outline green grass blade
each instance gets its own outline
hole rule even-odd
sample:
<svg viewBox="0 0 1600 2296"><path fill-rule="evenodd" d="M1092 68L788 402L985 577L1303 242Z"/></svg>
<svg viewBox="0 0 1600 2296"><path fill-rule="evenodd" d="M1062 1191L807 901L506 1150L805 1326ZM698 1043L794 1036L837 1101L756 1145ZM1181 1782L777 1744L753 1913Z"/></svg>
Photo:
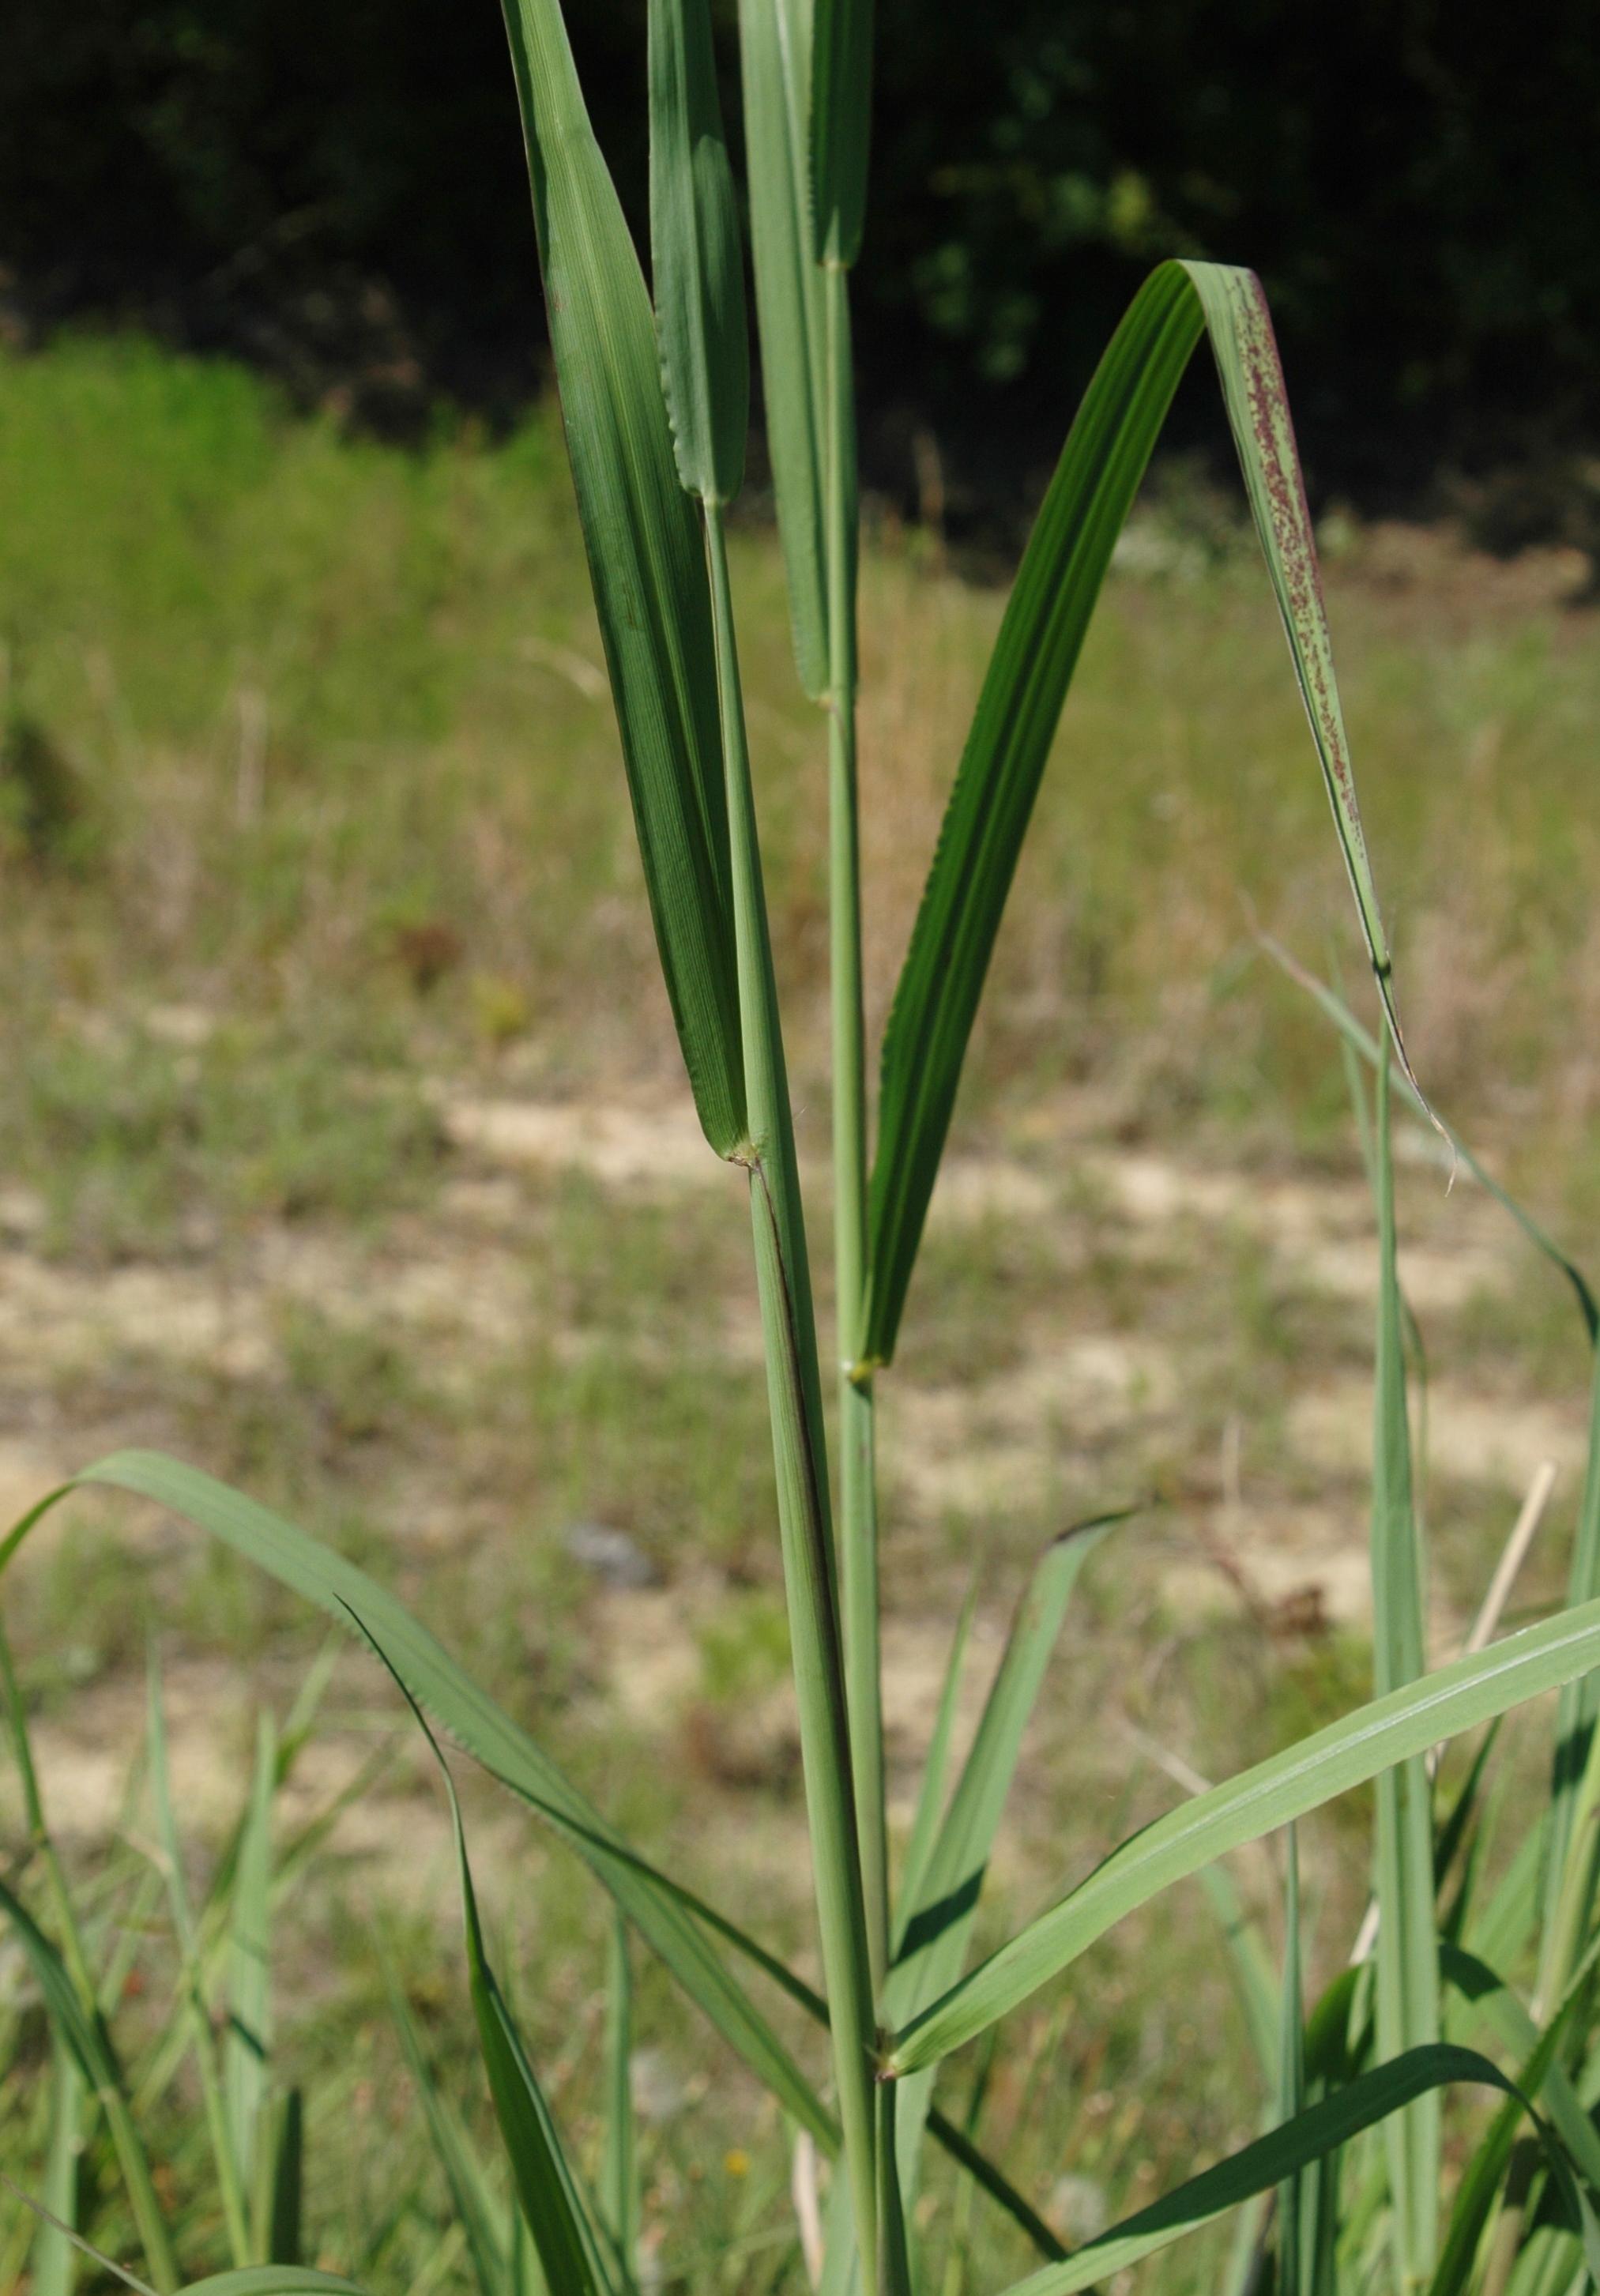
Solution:
<svg viewBox="0 0 1600 2296"><path fill-rule="evenodd" d="M268 2261L284 2265L299 2264L303 2234L304 2182L304 2107L302 2092L296 2087L286 2093L273 2117L267 2206L265 2212L266 2246Z"/></svg>
<svg viewBox="0 0 1600 2296"><path fill-rule="evenodd" d="M654 316L627 225L586 111L557 0L506 0L505 15L522 116L554 357L575 488L621 736L646 884L668 989L702 1128L717 1152L727 1155L744 1137L745 1127L710 602L696 515L678 482L661 381Z"/></svg>
<svg viewBox="0 0 1600 2296"><path fill-rule="evenodd" d="M385 1969L390 2012L422 2107L434 2152L447 2186L455 2221L461 2226L480 2296L507 2296L510 2269L505 2226L494 2223L483 2179L464 2127L436 2081L414 2017L391 1969Z"/></svg>
<svg viewBox="0 0 1600 2296"><path fill-rule="evenodd" d="M935 1847L942 1817L950 1747L957 1709L963 1666L976 1603L977 1589L975 1581L964 1603L953 1636L904 1860L893 1943L897 1956L903 1942L906 1924L922 1898L928 1865Z"/></svg>
<svg viewBox="0 0 1600 2296"><path fill-rule="evenodd" d="M224 2272L188 2284L183 2296L365 2296L359 2284L341 2276L315 2269L269 2263Z"/></svg>
<svg viewBox="0 0 1600 2296"><path fill-rule="evenodd" d="M1285 1831L1285 1866L1284 1945L1276 2115L1278 2126L1292 2125L1306 2110L1307 2081L1305 2056L1301 1895L1297 1833L1292 1823ZM1301 2248L1304 2211L1303 2169L1296 2168L1277 2185L1276 2258L1276 2288L1280 2296L1301 2296L1305 2284Z"/></svg>
<svg viewBox="0 0 1600 2296"><path fill-rule="evenodd" d="M147 1685L147 1742L157 1835L173 1924L184 1962L184 1984L189 2027L200 2081L213 2172L234 2263L242 2267L251 2260L247 2212L239 2161L229 2132L222 2076L203 1988L199 1940L184 1873L183 1856L172 1797L164 1705L159 1662L153 1644L149 1656Z"/></svg>
<svg viewBox="0 0 1600 2296"><path fill-rule="evenodd" d="M62 1958L15 1894L0 1882L0 1911L10 1922L40 1990L53 2034L72 2057L108 2119L135 2219L152 2278L163 2296L178 2285L176 2267L144 2148L128 2109L123 2074L103 2021L94 2008L86 2006Z"/></svg>
<svg viewBox="0 0 1600 2296"><path fill-rule="evenodd" d="M884 1999L890 2028L905 2026L956 1980L964 1964L984 1874L1012 1784L1023 1739L1082 1566L1123 1514L1118 1513L1079 1525L1053 1540L1038 1564L1021 1602L974 1737L915 1900L911 1902ZM901 2179L908 2194L915 2194L921 2140L933 2083L930 2066L911 2079L898 2112Z"/></svg>
<svg viewBox="0 0 1600 2296"><path fill-rule="evenodd" d="M604 2076L604 2142L601 2182L601 2205L614 2246L629 2273L634 2273L639 2233L639 2198L635 2149L635 2123L631 2087L632 2032L632 1975L626 1924L619 1913L614 1918L608 1944Z"/></svg>
<svg viewBox="0 0 1600 2296"><path fill-rule="evenodd" d="M648 13L651 227L654 296L665 390L679 477L685 490L702 500L725 504L735 497L743 482L750 398L748 332L743 291L742 238L718 94L708 0L650 0Z"/></svg>
<svg viewBox="0 0 1600 2296"><path fill-rule="evenodd" d="M810 29L805 0L739 0L740 40L751 231L767 443L786 573L797 668L806 693L820 699L828 683L822 463L825 429L825 328L822 275L813 260L808 171Z"/></svg>
<svg viewBox="0 0 1600 2296"><path fill-rule="evenodd" d="M942 826L883 1041L878 1147L871 1181L871 1286L858 1353L866 1361L890 1361L988 967L1031 810L1085 635L1116 542L1181 375L1202 332L1209 330L1257 524L1374 971L1391 1014L1390 961L1355 800L1309 525L1267 308L1252 274L1210 266L1167 263L1152 274L1128 309L1085 395L1025 553L995 647Z"/></svg>
<svg viewBox="0 0 1600 2296"><path fill-rule="evenodd" d="M253 2242L258 2256L266 2244L261 2210L262 2167L270 2140L266 2120L271 2017L270 1951L271 1821L275 1775L275 1736L269 1718L263 1714L258 1722L255 1764L242 1835L230 1919L228 2013L224 2048L224 2079L228 2136L244 2188L255 2196Z"/></svg>
<svg viewBox="0 0 1600 2296"><path fill-rule="evenodd" d="M1198 1877L1208 1898L1227 1948L1230 1975L1253 2051L1269 2094L1280 2074L1281 2001L1274 1981L1259 1923L1248 1914L1225 1866L1219 1863L1206 1866Z"/></svg>
<svg viewBox="0 0 1600 2296"><path fill-rule="evenodd" d="M462 1900L470 1992L486 2074L522 2212L551 2287L573 2296L615 2296L615 2291L544 2095L487 1956L467 1852L463 1819L453 1778L424 1717L381 1644L358 1617L357 1623L399 1687L439 1765L449 1805Z"/></svg>
<svg viewBox="0 0 1600 2296"><path fill-rule="evenodd" d="M592 1868L685 1991L796 2120L830 2153L837 2148L838 2129L780 2040L701 1933L696 1918L703 1916L774 1975L782 1965L636 1855L537 1746L454 1660L397 1599L370 1577L275 1513L198 1471L154 1453L127 1451L103 1459L77 1480L150 1498L197 1525L349 1628L350 1614L359 1615L382 1644L412 1694L485 1768L554 1824ZM0 1543L0 1570L49 1508L76 1485L68 1485L38 1504Z"/></svg>
<svg viewBox="0 0 1600 2296"><path fill-rule="evenodd" d="M1440 1941L1440 1976L1457 1991L1475 2016L1487 2023L1517 2062L1531 2067L1542 2038L1539 2028L1512 1988L1481 1956ZM1588 2118L1561 2060L1552 2054L1538 2070L1518 2078L1530 2094L1541 2094L1552 2122L1581 2176L1600 2193L1600 2134ZM1560 2012L1544 2029L1547 2035L1556 2030L1563 2013Z"/></svg>
<svg viewBox="0 0 1600 2296"><path fill-rule="evenodd" d="M1600 1601L1523 1630L1358 1710L1159 1818L1113 1852L1084 1882L974 1971L897 2038L889 2062L901 2073L930 2064L970 2039L1065 1966L1127 1914L1218 1856L1302 1816L1393 1765L1580 1675L1600 1661Z"/></svg>
<svg viewBox="0 0 1600 2296"><path fill-rule="evenodd" d="M1458 2081L1489 2086L1515 2098L1516 2089L1490 2061L1473 2052L1437 2043L1366 2072L1334 2095L1312 2104L1292 2123L1270 2132L1079 2249L1063 2264L1046 2267L1014 2285L1007 2296L1069 2296L1113 2275L1192 2233L1248 2199L1283 2182L1427 2092Z"/></svg>
<svg viewBox="0 0 1600 2296"><path fill-rule="evenodd" d="M962 1964L984 1873L1015 1772L1024 1732L1031 1716L1079 1573L1095 1549L1123 1514L1095 1519L1061 1535L1046 1548L1021 1602L974 1737L915 1903L909 1906L891 1984L891 2009L905 2016L944 1989Z"/></svg>
<svg viewBox="0 0 1600 2296"><path fill-rule="evenodd" d="M1380 1265L1374 1403L1372 1536L1374 1692L1379 1698L1416 1681L1425 1670L1422 1562L1414 1508L1400 1295L1397 1274L1389 1063L1377 1075L1375 1152ZM1376 2031L1380 2056L1392 2058L1439 2039L1438 1980L1431 1778L1424 1753L1380 1773L1376 1782ZM1437 2259L1440 2132L1438 2093L1430 2090L1384 2124L1394 2219L1396 2285L1402 2291L1428 2278Z"/></svg>
<svg viewBox="0 0 1600 2296"><path fill-rule="evenodd" d="M855 262L862 242L867 183L874 29L872 0L812 0L811 168L816 260L844 268Z"/></svg>
<svg viewBox="0 0 1600 2296"><path fill-rule="evenodd" d="M71 2296L77 2275L78 2251L70 2234L78 2228L78 2198L87 2094L83 2071L70 2048L58 2038L53 2051L50 2135L43 2191L44 2207L56 2221L41 2218L30 2251L30 2296Z"/></svg>
<svg viewBox="0 0 1600 2296"><path fill-rule="evenodd" d="M1553 1951L1559 1908L1574 1845L1575 1822L1583 1775L1600 1728L1600 1677L1590 1676L1564 1687L1557 1705L1548 1815L1544 1917L1547 1956ZM1582 1601L1600 1595L1600 1354L1597 1350L1593 1374L1588 1446L1569 1580L1569 1601ZM1546 1991L1560 1987L1563 1975L1551 1961L1547 1971Z"/></svg>
<svg viewBox="0 0 1600 2296"><path fill-rule="evenodd" d="M1045 2258L1054 2260L1063 2260L1068 2252L1057 2234L958 2125L951 2121L936 2105L929 2109L927 2126L931 2134L953 2160L964 2168L971 2178L1010 2216Z"/></svg>
<svg viewBox="0 0 1600 2296"><path fill-rule="evenodd" d="M746 1099L750 1119L751 1201L784 1571L820 1945L829 2004L834 2070L864 2296L877 2296L879 2191L872 2064L876 2038L873 1971L857 1827L818 1362L807 1243L751 785L721 512L708 504L706 528L719 674Z"/></svg>
<svg viewBox="0 0 1600 2296"><path fill-rule="evenodd" d="M1501 2030L1512 2035L1521 2060L1514 2091L1473 2152L1460 2184L1428 2296L1457 2296L1471 2282L1481 2237L1510 2167L1522 2099L1544 2093L1556 2131L1578 2168L1593 2181L1590 2166L1600 2141L1562 2074L1556 2052L1578 2001L1578 1985L1571 1986L1555 2013L1539 2031L1494 1973L1479 1966L1467 1976L1487 1980L1487 1999ZM1585 1972L1600 1949L1599 1940L1586 1959ZM1574 2151L1567 2129L1576 2134L1579 2147Z"/></svg>

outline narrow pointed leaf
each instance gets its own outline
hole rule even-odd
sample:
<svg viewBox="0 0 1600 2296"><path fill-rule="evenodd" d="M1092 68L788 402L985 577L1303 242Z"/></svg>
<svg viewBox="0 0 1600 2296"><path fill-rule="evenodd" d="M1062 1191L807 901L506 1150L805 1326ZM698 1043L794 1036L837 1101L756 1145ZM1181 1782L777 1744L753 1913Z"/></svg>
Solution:
<svg viewBox="0 0 1600 2296"><path fill-rule="evenodd" d="M748 334L743 290L742 239L718 94L708 0L649 0L648 28L650 116L651 233L654 292L664 385L679 477L685 490L700 499L727 504L743 483L750 395Z"/></svg>
<svg viewBox="0 0 1600 2296"><path fill-rule="evenodd" d="M601 2187L602 2202L613 2244L629 2272L633 2272L639 2232L639 2211L631 2082L632 2034L632 1978L626 1923L617 1915L608 1943L604 2089L604 2145Z"/></svg>
<svg viewBox="0 0 1600 2296"><path fill-rule="evenodd" d="M809 11L805 0L739 0L740 39L751 232L767 446L785 566L797 666L803 688L815 699L824 694L828 680L823 492L825 422L825 320L822 275L813 258L808 167L809 110Z"/></svg>
<svg viewBox="0 0 1600 2296"><path fill-rule="evenodd" d="M1284 1975L1277 2088L1277 2120L1279 2126L1291 2126L1306 2110L1307 2081L1304 2041L1301 1920L1297 1831L1292 1823L1285 1833L1286 1868ZM1301 2296L1304 2286L1301 2246L1304 2194L1303 2169L1297 2168L1277 2187L1277 2271L1276 2285L1280 2296Z"/></svg>
<svg viewBox="0 0 1600 2296"><path fill-rule="evenodd" d="M505 15L521 112L558 383L578 503L619 722L649 898L672 1010L702 1127L712 1146L726 1156L742 1143L745 1128L709 589L695 512L678 482L661 381L654 314L614 187L589 123L557 0L506 0Z"/></svg>
<svg viewBox="0 0 1600 2296"><path fill-rule="evenodd" d="M901 2073L930 2064L970 2039L1063 1969L1126 1915L1222 1854L1306 1814L1391 1766L1528 1699L1559 1687L1600 1663L1600 1603L1596 1601L1518 1633L1360 1709L1158 1819L1119 1848L1079 1886L970 1974L897 2038L890 2062Z"/></svg>
<svg viewBox="0 0 1600 2296"><path fill-rule="evenodd" d="M228 2134L245 2189L258 2190L258 2152L268 2136L264 2125L270 2014L269 1915L271 1877L271 1809L275 1775L275 1751L271 1726L264 1715L259 1726L251 1788L242 1833L230 1922L228 2015L224 2068Z"/></svg>
<svg viewBox="0 0 1600 2296"><path fill-rule="evenodd" d="M1414 2052L1358 2077L1346 2087L1307 2108L1293 2122L1268 2133L1079 2249L1064 2264L1048 2266L1013 2286L1007 2296L1067 2296L1115 2275L1310 2165L1423 2094L1458 2081L1481 2084L1516 2095L1513 2086L1491 2062L1473 2052L1440 2044Z"/></svg>
<svg viewBox="0 0 1600 2296"><path fill-rule="evenodd" d="M870 1189L870 1292L857 1355L868 1363L890 1360L951 1114L963 1062L1017 859L1077 660L1113 550L1177 384L1202 333L1209 332L1266 563L1285 630L1373 967L1393 1024L1389 955L1357 807L1309 522L1269 318L1254 275L1222 266L1169 262L1152 274L1131 305L1086 393L1019 570L962 758L896 995L883 1046L878 1145Z"/></svg>
<svg viewBox="0 0 1600 2296"><path fill-rule="evenodd" d="M906 1924L922 1899L927 1866L936 1845L944 1808L946 1777L965 1652L976 1601L975 1584L965 1599L956 1622L919 1789L918 1800L906 1850L893 1943L897 1956L903 1942Z"/></svg>
<svg viewBox="0 0 1600 2296"><path fill-rule="evenodd" d="M380 1638L406 1685L422 1706L489 1772L551 1821L589 1866L685 1989L794 2119L830 2153L838 2146L836 2127L772 2029L708 1944L688 1906L694 1902L637 1857L540 1749L464 1670L396 1598L365 1573L282 1518L201 1472L154 1453L126 1451L103 1460L33 1508L0 1544L0 1570L50 1507L79 1484L104 1485L152 1500L193 1522L348 1627L352 1611ZM723 1918L696 1908L736 1942L743 1943ZM765 1965L771 1961L751 1941L743 1947Z"/></svg>
<svg viewBox="0 0 1600 2296"><path fill-rule="evenodd" d="M522 2210L550 2286L573 2296L609 2296L611 2284L546 2101L485 1952L458 1804L451 1784L449 1794L466 1932L470 1987L485 2069Z"/></svg>
<svg viewBox="0 0 1600 2296"><path fill-rule="evenodd" d="M1021 1603L972 1745L907 1919L886 1991L885 2010L891 2029L904 2025L954 1983L964 1964L984 1876L1012 1784L1021 1747L1083 1563L1124 1514L1096 1518L1062 1535L1045 1550ZM932 2090L931 2067L903 2084L909 2090L898 2112L902 2180L907 2195L915 2196L921 2139Z"/></svg>
<svg viewBox="0 0 1600 2296"><path fill-rule="evenodd" d="M813 73L811 89L811 170L817 260L847 267L856 261L862 240L867 185L873 50L873 0L813 0Z"/></svg>
<svg viewBox="0 0 1600 2296"><path fill-rule="evenodd" d="M66 2044L58 2038L54 2046L52 2070L51 2121L43 2194L47 2218L41 2218L30 2253L30 2296L70 2296L75 2284L78 2252L69 2234L78 2228L78 2193L86 2096L84 2071Z"/></svg>

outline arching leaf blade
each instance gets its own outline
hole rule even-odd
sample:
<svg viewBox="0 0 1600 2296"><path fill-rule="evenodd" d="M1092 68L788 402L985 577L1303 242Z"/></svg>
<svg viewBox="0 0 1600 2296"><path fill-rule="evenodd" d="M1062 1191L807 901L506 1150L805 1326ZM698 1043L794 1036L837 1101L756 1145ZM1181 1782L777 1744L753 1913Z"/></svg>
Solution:
<svg viewBox="0 0 1600 2296"><path fill-rule="evenodd" d="M1171 261L1153 271L1132 302L1087 390L1031 535L999 631L947 809L882 1045L879 1136L869 1194L869 1284L857 1358L866 1365L890 1360L973 1023L1019 854L1073 673L1112 555L1181 376L1202 335L1209 330L1268 572L1284 626L1369 955L1395 1031L1389 955L1356 802L1309 518L1265 303L1252 274Z"/></svg>
<svg viewBox="0 0 1600 2296"><path fill-rule="evenodd" d="M899 2073L933 2063L1019 2004L1129 1913L1218 1857L1304 1815L1413 1755L1590 1670L1600 1657L1600 1600L1571 1610L1444 1667L1350 1714L1161 1816L1112 1852L1087 1880L948 1991L896 2038L888 2062Z"/></svg>
<svg viewBox="0 0 1600 2296"><path fill-rule="evenodd" d="M0 1544L0 1570L53 1504L80 1485L105 1486L155 1501L217 1538L347 1627L355 1612L381 1640L406 1688L428 1713L491 1774L551 1822L585 1860L685 1991L788 2112L830 2154L837 2148L837 2127L778 2038L703 1936L697 1922L710 1920L769 1972L778 1965L723 1918L699 1906L635 1853L543 1751L471 1677L394 1595L365 1573L283 1519L200 1471L152 1452L129 1450L103 1459L29 1512Z"/></svg>
<svg viewBox="0 0 1600 2296"><path fill-rule="evenodd" d="M1486 2085L1516 2097L1518 2092L1492 2062L1473 2051L1437 2043L1377 2067L1128 2218L1073 2253L1064 2263L1050 2265L1013 2284L1006 2296L1070 2296L1122 2270L1206 2225L1247 2200L1287 2180L1415 2099L1454 2082Z"/></svg>

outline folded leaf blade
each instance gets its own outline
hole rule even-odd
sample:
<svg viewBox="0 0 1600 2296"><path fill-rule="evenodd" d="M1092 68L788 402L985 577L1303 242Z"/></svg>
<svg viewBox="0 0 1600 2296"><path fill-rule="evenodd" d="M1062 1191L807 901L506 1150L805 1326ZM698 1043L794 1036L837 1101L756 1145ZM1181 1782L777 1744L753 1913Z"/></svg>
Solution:
<svg viewBox="0 0 1600 2296"><path fill-rule="evenodd" d="M558 385L582 529L617 713L647 890L669 999L702 1127L712 1146L726 1156L743 1142L745 1125L713 646L708 585L695 511L679 483L662 388L654 314L614 187L591 129L556 0L506 0L505 15L522 117Z"/></svg>
<svg viewBox="0 0 1600 2296"><path fill-rule="evenodd" d="M664 384L679 478L685 491L702 500L726 504L736 496L743 480L749 408L749 357L741 234L718 101L708 0L650 0L648 24L650 112L651 233L654 290Z"/></svg>

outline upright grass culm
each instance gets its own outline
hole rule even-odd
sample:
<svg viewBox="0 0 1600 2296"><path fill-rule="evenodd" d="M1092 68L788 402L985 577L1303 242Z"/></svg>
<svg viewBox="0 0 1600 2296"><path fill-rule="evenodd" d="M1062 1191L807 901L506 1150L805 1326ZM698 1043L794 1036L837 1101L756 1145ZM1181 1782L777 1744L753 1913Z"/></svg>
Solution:
<svg viewBox="0 0 1600 2296"><path fill-rule="evenodd" d="M589 124L559 0L506 0L507 27L572 477L665 987L702 1129L746 1178L809 1845L821 1991L752 1931L640 1855L429 1629L372 1577L226 1486L153 1452L121 1451L48 1495L0 1542L0 1572L74 1489L157 1502L275 1577L377 1652L444 1768L460 1895L466 1988L505 2181L480 2156L392 1979L402 2046L454 2218L414 2288L469 2275L480 2296L635 2296L648 2242L631 2084L631 1931L767 2094L800 2140L800 2243L823 2296L965 2285L968 2233L980 2194L1040 2268L1017 2296L1068 2296L1239 2211L1221 2286L1231 2296L1564 2296L1600 2276L1600 1439L1592 1446L1566 1608L1429 1671L1421 1527L1413 1490L1391 1148L1396 1080L1432 1116L1406 1059L1384 930L1362 830L1309 516L1272 326L1251 274L1196 260L1161 264L1137 293L1082 397L1001 619L868 1088L857 740L860 545L849 277L865 245L873 18L865 0L739 0L743 148L767 428L798 671L822 707L830 914L837 1470L825 1432L822 1363L742 686L726 524L743 480L751 397L744 226L719 106L710 0L648 0L651 285ZM1371 1528L1375 1628L1372 1700L1210 1787L1127 1839L1006 1942L970 1965L984 1882L1027 1733L1080 1575L1132 1509L1109 1506L1051 1541L1035 1562L968 1749L952 1761L971 1599L955 1636L915 1816L896 1874L885 1812L876 1423L985 980L1045 767L1100 589L1179 381L1207 339L1376 988L1380 1036L1309 983L1350 1052L1376 1068L1376 1405ZM179 1954L171 2022L132 2074L111 2030L124 1960L89 1935L45 1819L24 1702L1 1638L3 1687L30 1839L1 1902L52 2028L40 2227L30 2238L35 2296L68 2296L85 2235L79 2203L131 2249L161 2294L183 2284L250 2296L350 2284L295 2261L302 2246L301 2113L269 2046L275 1801L307 1728L263 1722L243 1813L212 1905L187 1896L153 1660L144 1883L165 1889ZM1024 2181L987 2154L978 2109L1005 2046L1002 2020L1163 1890L1206 1876L1261 2065L1257 2136L1071 2253ZM592 2185L569 2146L489 1959L460 1808L434 1728L488 1771L573 1850L611 1899L598 2169ZM1374 1932L1309 2011L1297 1831L1333 1798L1375 1783ZM176 2240L142 2127L142 2108L193 2062L216 2205ZM1499 1836L1516 1798L1485 1792L1495 1725L1513 1706L1560 1693L1554 1774L1508 1856ZM1282 1983L1245 1899L1217 1862L1287 1829ZM1441 1822L1432 1782L1441 1740L1490 1726L1464 1787ZM833 2095L762 2009L766 1985L822 2031ZM1489 1183L1570 1283L1596 1338L1594 1297L1582 1273L1506 1190ZM941 2068L982 2042L964 2121L939 2109ZM926 2139L960 2182L954 2211L923 2173ZM1465 2087L1504 2100L1489 2126L1446 2099ZM97 2179L73 2174L75 2147L105 2132Z"/></svg>

